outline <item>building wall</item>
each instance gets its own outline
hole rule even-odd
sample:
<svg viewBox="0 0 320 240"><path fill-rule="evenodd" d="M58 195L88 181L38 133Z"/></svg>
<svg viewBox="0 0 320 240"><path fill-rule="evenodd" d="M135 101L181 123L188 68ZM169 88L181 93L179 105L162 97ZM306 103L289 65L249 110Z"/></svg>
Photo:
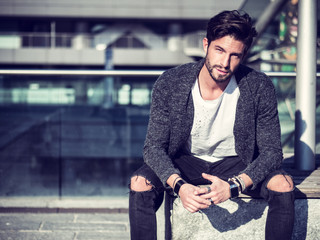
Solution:
<svg viewBox="0 0 320 240"><path fill-rule="evenodd" d="M0 25L0 65L10 66L29 67L42 65L51 67L57 66L105 68L106 62L106 48L112 46L112 62L115 67L159 67L164 68L179 65L193 60L203 56L201 41L204 35L197 32L205 30L205 22L215 14L223 10L240 8L244 1L234 0L223 1L213 0L201 0L197 1L189 0L166 0L162 1L146 0L133 1L127 0L106 1L96 0L88 1L75 0L0 0L0 17L3 21ZM130 39L139 42L141 46L115 46L119 42L130 42Z"/></svg>
<svg viewBox="0 0 320 240"><path fill-rule="evenodd" d="M134 18L139 19L143 18L148 19L205 19L215 14L222 9L238 9L245 0L230 0L226 1L214 0L164 0L160 1L156 0L138 0L134 1L130 0L120 0L114 1L108 0L104 1L98 0L21 0L2 0L0 3L0 16L9 16L56 17L71 17L94 18Z"/></svg>

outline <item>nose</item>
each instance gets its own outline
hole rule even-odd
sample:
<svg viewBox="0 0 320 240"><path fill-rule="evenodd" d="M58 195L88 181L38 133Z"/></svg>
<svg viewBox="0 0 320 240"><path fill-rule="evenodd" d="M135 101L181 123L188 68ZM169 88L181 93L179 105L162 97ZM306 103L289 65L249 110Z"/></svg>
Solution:
<svg viewBox="0 0 320 240"><path fill-rule="evenodd" d="M229 69L230 65L230 56L225 55L221 57L220 65L226 69Z"/></svg>

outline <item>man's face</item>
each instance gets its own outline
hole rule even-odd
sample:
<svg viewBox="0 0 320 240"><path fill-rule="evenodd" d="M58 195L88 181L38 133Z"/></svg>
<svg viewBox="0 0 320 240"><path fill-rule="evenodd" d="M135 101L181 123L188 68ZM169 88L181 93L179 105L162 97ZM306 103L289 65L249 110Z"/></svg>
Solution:
<svg viewBox="0 0 320 240"><path fill-rule="evenodd" d="M204 37L203 43L204 49L206 53L205 61L205 65L210 75L214 81L218 83L222 83L229 80L241 62L244 56L244 52L245 46L243 42L236 40L230 36L226 36L219 39L214 40L209 44L207 39Z"/></svg>

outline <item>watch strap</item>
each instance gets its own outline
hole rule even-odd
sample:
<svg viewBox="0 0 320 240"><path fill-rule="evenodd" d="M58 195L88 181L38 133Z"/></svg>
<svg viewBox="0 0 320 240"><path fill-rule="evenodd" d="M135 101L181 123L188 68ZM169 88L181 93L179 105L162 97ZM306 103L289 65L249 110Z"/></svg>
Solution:
<svg viewBox="0 0 320 240"><path fill-rule="evenodd" d="M187 182L182 179L181 179L178 181L177 182L174 187L174 192L178 195L180 194L178 194L180 189L183 184L187 184L185 183Z"/></svg>

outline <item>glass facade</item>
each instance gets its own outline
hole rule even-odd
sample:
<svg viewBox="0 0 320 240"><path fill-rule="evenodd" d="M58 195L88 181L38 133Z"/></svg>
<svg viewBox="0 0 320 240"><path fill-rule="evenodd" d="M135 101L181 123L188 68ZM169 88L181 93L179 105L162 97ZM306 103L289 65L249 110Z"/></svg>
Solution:
<svg viewBox="0 0 320 240"><path fill-rule="evenodd" d="M118 196L125 195L128 191L127 185L132 172L142 164L142 150L147 127L152 86L158 76L120 76L114 77L81 75L77 76L25 75L1 75L0 110L1 118L0 157L0 196ZM284 152L293 152L294 140L295 84L295 77L272 77L278 96L280 117ZM317 107L317 123L320 122L320 108ZM317 143L319 147L320 133L317 124ZM317 88L317 97L320 90ZM319 96L317 100L319 106Z"/></svg>
<svg viewBox="0 0 320 240"><path fill-rule="evenodd" d="M19 17L3 18L0 22L0 34L1 68L18 69L53 69L58 72L64 69L74 69L65 74L18 74L0 74L0 197L23 196L127 196L129 179L134 170L141 165L143 145L147 129L152 87L158 75L116 74L111 76L103 74L77 74L77 70L90 69L118 69L114 72L124 69L165 69L183 63L184 59L179 59L179 51L183 51L193 60L203 58L202 39L205 35L204 27L207 20L174 22L167 20L158 21L142 19L127 24L128 19L122 19L118 22L113 19L85 19L78 21L56 17L39 19L35 14L34 18ZM272 80L277 92L283 149L285 153L294 153L295 92L295 78L297 51L296 47L298 18L296 1L289 1L268 25L252 48L246 60L248 66L267 73L277 72L288 73L287 76L272 74ZM316 135L316 150L320 154L320 87L318 74L317 84ZM105 53L102 61L89 61L89 52L84 53L87 61L79 60L78 50L96 50L91 58L96 60ZM246 1L248 10L255 11L258 1ZM155 51L156 62L148 63L153 59L151 54L145 61L146 50ZM52 59L42 57L49 54L46 50L52 50ZM165 56L165 62L177 58L177 62L162 64ZM130 54L134 55L134 64L128 61ZM56 57L64 54L72 60ZM113 62L114 55L118 55L118 62ZM318 37L318 53L320 53L320 42ZM316 70L319 72L319 61ZM178 55L171 55L172 51ZM266 6L270 1L265 1Z"/></svg>
<svg viewBox="0 0 320 240"><path fill-rule="evenodd" d="M114 196L126 194L129 175L142 163L142 151L148 119L151 89L156 77L139 77L71 76L9 76L5 75L1 78L0 111L1 116L0 159L0 196L100 196L109 195Z"/></svg>

